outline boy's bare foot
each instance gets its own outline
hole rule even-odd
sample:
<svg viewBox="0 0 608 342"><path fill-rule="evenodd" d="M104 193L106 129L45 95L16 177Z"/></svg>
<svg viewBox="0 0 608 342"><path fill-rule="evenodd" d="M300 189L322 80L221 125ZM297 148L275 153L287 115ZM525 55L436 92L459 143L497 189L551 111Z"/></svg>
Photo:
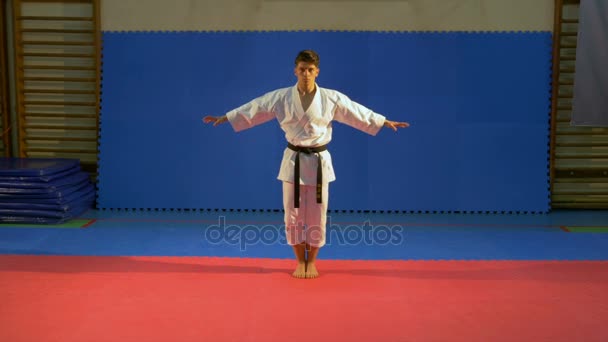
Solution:
<svg viewBox="0 0 608 342"><path fill-rule="evenodd" d="M296 278L306 278L306 264L304 263L298 263L296 268L292 275Z"/></svg>
<svg viewBox="0 0 608 342"><path fill-rule="evenodd" d="M306 278L315 278L319 276L319 274L314 263L308 263L306 269Z"/></svg>

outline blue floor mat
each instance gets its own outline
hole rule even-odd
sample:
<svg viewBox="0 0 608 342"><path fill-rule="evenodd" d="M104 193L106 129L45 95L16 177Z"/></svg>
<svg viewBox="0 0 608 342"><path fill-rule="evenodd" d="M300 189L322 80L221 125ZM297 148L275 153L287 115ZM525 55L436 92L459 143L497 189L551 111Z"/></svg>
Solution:
<svg viewBox="0 0 608 342"><path fill-rule="evenodd" d="M563 231L560 226L570 224L589 225L607 220L606 212L593 215L407 215L354 214L333 215L328 223L328 245L321 250L321 256L326 259L375 260L608 260L608 234L576 234ZM6 227L0 228L0 254L101 255L204 256L232 257L293 258L292 250L285 243L280 213L241 213L117 212L99 212L91 211L82 217L98 219L95 223L85 229L68 230L44 228L23 229Z"/></svg>
<svg viewBox="0 0 608 342"><path fill-rule="evenodd" d="M55 159L46 158L0 158L0 177L36 177L49 176L69 170L79 166L79 160L75 159L63 159L59 158Z"/></svg>
<svg viewBox="0 0 608 342"><path fill-rule="evenodd" d="M55 189L70 186L81 183L89 177L88 173L80 172L74 172L76 173L65 174L60 178L49 179L48 181L44 182L32 180L0 180L0 191L4 192L7 188L9 193L12 190L17 193L27 193L27 191L21 191L24 190L47 189Z"/></svg>
<svg viewBox="0 0 608 342"><path fill-rule="evenodd" d="M75 165L64 170L59 172L47 175L34 175L36 176L28 175L16 175L8 176L0 175L0 182L8 182L12 183L17 182L43 183L52 182L56 180L71 176L76 173L80 172L81 168L79 164L75 164Z"/></svg>
<svg viewBox="0 0 608 342"><path fill-rule="evenodd" d="M26 200L25 202L31 202L49 204L65 204L86 196L91 193L95 193L95 190L91 184L86 182L78 187L72 187L64 189L48 194L19 194L18 196L11 194L0 194L0 203L22 203Z"/></svg>
<svg viewBox="0 0 608 342"><path fill-rule="evenodd" d="M0 223L44 223L59 224L76 217L93 207L95 196L95 188L91 181L89 173L80 170L80 160L76 159L38 158L1 158L0 163ZM67 195L71 195L70 201L66 200Z"/></svg>

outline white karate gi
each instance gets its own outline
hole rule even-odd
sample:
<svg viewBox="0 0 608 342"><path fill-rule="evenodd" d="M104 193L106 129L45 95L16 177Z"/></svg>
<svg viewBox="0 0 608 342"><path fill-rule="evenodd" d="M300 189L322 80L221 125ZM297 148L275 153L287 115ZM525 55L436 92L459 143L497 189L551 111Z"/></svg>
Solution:
<svg viewBox="0 0 608 342"><path fill-rule="evenodd" d="M346 95L334 90L322 88L317 85L317 90L308 109L304 111L296 85L269 92L227 113L226 116L236 133L259 125L274 119L278 120L288 142L296 146L315 147L328 144L332 137L332 121L337 121L374 136L384 125L385 117L349 99ZM296 152L286 147L277 178L284 182L284 204L287 241L291 246L305 241L312 246L321 247L325 244L325 226L328 197L327 190L328 184L336 179L329 150L318 153L321 157L323 178L323 203L315 203L315 189L317 178L317 155L300 153L300 204L300 208L293 208L293 188L294 170ZM307 237L301 232L304 227L315 227L310 229ZM308 193L312 193L312 201L306 198ZM316 228L320 233L309 236Z"/></svg>

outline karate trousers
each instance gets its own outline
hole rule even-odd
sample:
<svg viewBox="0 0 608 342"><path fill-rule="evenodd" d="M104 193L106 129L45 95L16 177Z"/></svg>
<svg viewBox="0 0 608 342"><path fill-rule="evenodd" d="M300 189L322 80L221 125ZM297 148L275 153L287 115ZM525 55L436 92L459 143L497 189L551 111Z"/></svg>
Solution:
<svg viewBox="0 0 608 342"><path fill-rule="evenodd" d="M316 186L300 185L300 199L299 208L294 208L294 187L293 183L287 182L283 182L283 197L285 229L287 243L291 246L305 243L313 247L323 247L326 243L326 230L329 184L323 184L322 191L322 203L317 203L316 198Z"/></svg>

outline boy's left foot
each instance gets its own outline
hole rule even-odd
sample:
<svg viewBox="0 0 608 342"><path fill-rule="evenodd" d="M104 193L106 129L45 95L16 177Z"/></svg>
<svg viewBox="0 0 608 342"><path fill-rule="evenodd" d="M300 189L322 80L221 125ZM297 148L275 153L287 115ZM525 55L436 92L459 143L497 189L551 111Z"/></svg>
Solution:
<svg viewBox="0 0 608 342"><path fill-rule="evenodd" d="M306 265L306 278L315 278L319 276L319 274L314 263L310 263Z"/></svg>

